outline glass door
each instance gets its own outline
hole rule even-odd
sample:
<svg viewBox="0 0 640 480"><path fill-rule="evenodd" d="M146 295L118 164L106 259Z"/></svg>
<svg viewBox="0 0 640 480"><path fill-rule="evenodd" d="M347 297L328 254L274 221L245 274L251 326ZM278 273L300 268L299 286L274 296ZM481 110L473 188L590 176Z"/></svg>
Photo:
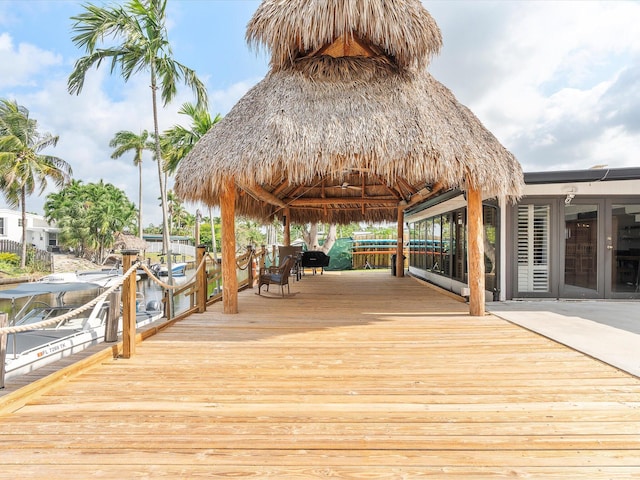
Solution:
<svg viewBox="0 0 640 480"><path fill-rule="evenodd" d="M611 235L607 237L607 249L611 251L612 256L611 263L611 296L615 298L640 298L640 203L624 205L614 203L611 207Z"/></svg>
<svg viewBox="0 0 640 480"><path fill-rule="evenodd" d="M600 218L602 207L600 203L588 204L570 203L564 205L564 228L565 232L564 245L564 266L563 297L570 298L599 298L604 296L604 285L601 266L603 255L600 229L602 229Z"/></svg>

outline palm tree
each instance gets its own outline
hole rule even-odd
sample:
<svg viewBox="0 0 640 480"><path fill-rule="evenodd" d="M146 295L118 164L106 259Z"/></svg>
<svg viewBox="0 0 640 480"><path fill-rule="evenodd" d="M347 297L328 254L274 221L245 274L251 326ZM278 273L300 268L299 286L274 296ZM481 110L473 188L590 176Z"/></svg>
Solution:
<svg viewBox="0 0 640 480"><path fill-rule="evenodd" d="M135 206L126 196L123 191L110 184L101 180L97 183L92 183L84 185L79 181L74 181L58 193L50 194L47 198L44 207L46 217L49 221L55 220L61 229L61 237L64 243L71 246L83 255L91 250L94 254L94 261L101 261L104 257L104 251L112 246L117 233L128 229L135 224L136 212Z"/></svg>
<svg viewBox="0 0 640 480"><path fill-rule="evenodd" d="M13 207L21 206L22 222L22 249L21 268L26 266L26 197L33 194L37 187L39 196L48 186L47 180L51 178L57 186L62 186L69 181L72 174L72 167L65 161L55 156L39 154L44 149L57 144L59 137L48 133L40 134L37 129L37 121L29 117L29 111L24 107L20 106L14 101L2 99L0 103L0 187L3 191L7 202Z"/></svg>
<svg viewBox="0 0 640 480"><path fill-rule="evenodd" d="M166 191L162 173L157 104L157 90L161 90L161 97L165 106L175 97L177 91L176 84L180 81L192 88L200 108L207 104L207 94L204 85L197 77L194 71L173 59L166 28L166 0L130 0L123 6L108 6L104 8L86 4L84 13L71 18L75 22L71 28L75 35L72 40L77 46L84 49L87 55L78 59L68 80L68 89L70 93L79 94L82 90L86 74L92 66L99 67L103 61L110 61L111 73L119 68L126 83L135 72L147 71L150 76L156 155L158 162L158 170L163 218L163 245L165 252L169 253L169 230ZM98 43L103 43L108 39L113 39L115 45L98 48Z"/></svg>
<svg viewBox="0 0 640 480"><path fill-rule="evenodd" d="M165 157L165 169L172 174L176 171L180 161L188 154L199 139L203 136L217 123L222 120L222 116L218 113L213 119L207 110L191 103L187 102L182 105L178 113L191 117L191 128L188 129L180 125L176 125L170 129L164 132L161 138L161 143L164 147Z"/></svg>
<svg viewBox="0 0 640 480"><path fill-rule="evenodd" d="M223 118L218 113L213 119L207 110L187 102L183 104L178 113L188 115L191 119L191 128L189 129L177 125L164 132L161 138L161 142L165 153L165 169L171 173L175 172L180 162L191 150L197 141L203 136L217 123ZM217 257L217 248L215 234L212 234L212 251L215 260ZM209 216L211 220L211 231L215 232L211 209L209 206Z"/></svg>
<svg viewBox="0 0 640 480"><path fill-rule="evenodd" d="M139 186L138 217L138 233L140 238L143 238L142 206L142 154L144 150L149 150L154 151L155 143L149 140L149 134L147 130L143 130L139 135L129 131L120 131L115 134L109 145L111 148L115 148L111 156L112 160L119 158L124 154L130 151L134 151L134 157L133 164L138 167L139 171Z"/></svg>

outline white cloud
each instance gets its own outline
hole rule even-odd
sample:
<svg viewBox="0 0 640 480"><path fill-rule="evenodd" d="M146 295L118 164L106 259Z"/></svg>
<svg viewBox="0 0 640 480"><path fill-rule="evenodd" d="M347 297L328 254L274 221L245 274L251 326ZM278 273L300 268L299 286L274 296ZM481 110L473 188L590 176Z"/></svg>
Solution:
<svg viewBox="0 0 640 480"><path fill-rule="evenodd" d="M51 66L60 65L62 61L62 57L54 53L40 49L27 43L21 43L16 47L11 36L5 32L0 34L0 88L8 88L34 84L34 77L41 75Z"/></svg>
<svg viewBox="0 0 640 480"><path fill-rule="evenodd" d="M37 91L21 97L17 102L28 107L31 116L39 121L39 129L60 136L59 144L46 152L64 159L72 165L75 178L87 183L96 182L102 179L123 190L134 204L138 204L138 168L133 165L133 153L115 160L110 158L112 152L109 143L117 131L126 130L137 132L144 130L153 131L151 96L148 80L142 74L126 83L118 76L110 77L107 69L90 70L87 75L82 92L78 95L71 95L67 92L66 77L52 78ZM159 206L159 186L157 166L150 152L145 152L143 160L143 224L161 224L162 218ZM188 125L189 118L177 113L182 103L194 100L190 90L182 86L173 102L164 109L160 100L159 123L161 132L177 124ZM215 112L225 112L251 87L251 82L238 82L225 90L213 91L210 111ZM39 211L49 190L41 197L33 197L28 200L30 210ZM104 92L112 88L120 89L118 100L114 100ZM169 188L174 184L170 179Z"/></svg>
<svg viewBox="0 0 640 480"><path fill-rule="evenodd" d="M262 79L249 79L247 80L238 82L231 85L225 89L214 90L213 92L209 92L209 96L210 110L213 115L220 113L224 116L240 99L252 87Z"/></svg>
<svg viewBox="0 0 640 480"><path fill-rule="evenodd" d="M463 10L457 2L425 3L443 30L444 46L442 55L434 61L432 71L437 78L450 87L459 100L468 105L497 137L516 154L526 170L539 170L565 168L586 168L595 163L608 163L613 167L628 166L634 162L632 152L623 148L633 136L630 132L640 124L640 109L628 106L640 107L640 88L628 88L634 83L627 77L623 96L620 77L625 66L636 65L640 54L640 2L466 2ZM602 162L603 148L594 146L612 144L606 162ZM615 135L611 134L607 120L612 121L617 120ZM627 72L627 76L638 80L638 73Z"/></svg>

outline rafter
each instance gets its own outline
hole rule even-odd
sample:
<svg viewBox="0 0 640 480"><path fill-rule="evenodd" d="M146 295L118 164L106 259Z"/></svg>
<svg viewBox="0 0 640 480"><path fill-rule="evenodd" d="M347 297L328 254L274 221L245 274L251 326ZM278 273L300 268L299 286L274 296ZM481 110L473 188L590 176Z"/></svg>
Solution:
<svg viewBox="0 0 640 480"><path fill-rule="evenodd" d="M318 205L342 205L355 204L359 205L363 204L380 205L391 207L397 207L399 202L395 199L375 198L349 197L315 198L308 198L303 197L299 198L284 199L287 205L294 207L298 207Z"/></svg>
<svg viewBox="0 0 640 480"><path fill-rule="evenodd" d="M277 197L270 192L269 192L262 187L258 185L254 184L255 185L240 185L241 190L242 189L259 200L282 208L286 208L287 204Z"/></svg>
<svg viewBox="0 0 640 480"><path fill-rule="evenodd" d="M445 188L441 182L437 182L429 189L425 188L416 192L416 194L412 196L410 200L407 204L407 207L410 207L427 199L434 196Z"/></svg>

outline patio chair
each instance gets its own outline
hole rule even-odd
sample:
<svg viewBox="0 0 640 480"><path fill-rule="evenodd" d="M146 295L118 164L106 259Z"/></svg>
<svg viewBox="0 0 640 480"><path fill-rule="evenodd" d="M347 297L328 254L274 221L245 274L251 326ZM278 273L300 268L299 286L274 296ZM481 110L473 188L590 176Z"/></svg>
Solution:
<svg viewBox="0 0 640 480"><path fill-rule="evenodd" d="M280 266L274 267L263 268L260 270L258 286L258 294L260 296L262 284L267 286L266 290L269 291L269 285L271 284L280 285L282 295L284 298L284 286L287 286L288 293L290 293L289 280L291 269L295 261L294 256L288 255L282 259Z"/></svg>
<svg viewBox="0 0 640 480"><path fill-rule="evenodd" d="M290 274L295 277L297 281L301 279L301 273L300 262L302 255L302 246L278 246L278 257L283 260L286 256L290 255L294 258L294 262Z"/></svg>

